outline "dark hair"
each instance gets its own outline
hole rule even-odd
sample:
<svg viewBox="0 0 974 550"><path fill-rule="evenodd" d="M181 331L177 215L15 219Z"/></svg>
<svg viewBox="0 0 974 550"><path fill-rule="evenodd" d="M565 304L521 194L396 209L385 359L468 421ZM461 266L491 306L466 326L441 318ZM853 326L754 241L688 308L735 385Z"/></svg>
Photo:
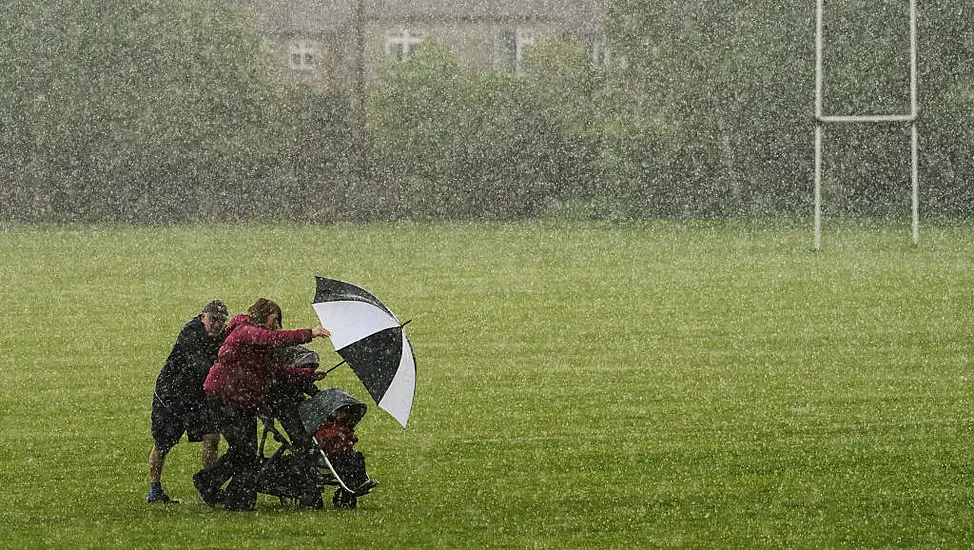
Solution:
<svg viewBox="0 0 974 550"><path fill-rule="evenodd" d="M277 314L279 324L283 327L283 316L280 307L274 302L265 298L259 298L248 310L251 323L258 325L262 325L266 322L268 315Z"/></svg>
<svg viewBox="0 0 974 550"><path fill-rule="evenodd" d="M211 316L225 320L228 318L228 310L226 305L221 300L212 300L203 307L202 313L209 313Z"/></svg>

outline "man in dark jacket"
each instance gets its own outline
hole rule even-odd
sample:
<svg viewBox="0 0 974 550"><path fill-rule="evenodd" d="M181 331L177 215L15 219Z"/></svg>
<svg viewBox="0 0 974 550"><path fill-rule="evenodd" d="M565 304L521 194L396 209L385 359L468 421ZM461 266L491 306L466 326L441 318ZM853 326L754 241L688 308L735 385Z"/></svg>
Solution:
<svg viewBox="0 0 974 550"><path fill-rule="evenodd" d="M179 503L167 495L162 488L161 479L166 455L179 441L185 432L190 442L202 442L201 453L203 466L207 467L217 459L220 436L211 412L206 403L203 383L211 367L217 360L218 351L226 337L224 329L228 318L228 309L222 301L214 300L205 305L201 314L188 321L179 334L168 358L157 379L152 404L151 429L154 445L149 458L150 490L146 502L151 503Z"/></svg>

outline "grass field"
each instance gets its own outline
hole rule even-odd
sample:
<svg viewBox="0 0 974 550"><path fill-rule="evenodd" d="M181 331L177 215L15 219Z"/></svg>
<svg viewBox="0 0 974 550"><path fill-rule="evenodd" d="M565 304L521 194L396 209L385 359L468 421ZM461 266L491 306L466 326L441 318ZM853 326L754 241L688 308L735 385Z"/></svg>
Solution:
<svg viewBox="0 0 974 550"><path fill-rule="evenodd" d="M0 229L0 284L4 312L0 346L0 547L292 548L675 547L709 548L966 547L974 540L973 374L974 292L974 227L965 224L923 229L921 246L913 248L906 228L844 228L826 233L822 252L812 252L810 227L658 222L638 226L554 223L333 226L326 227L10 228ZM263 295L280 301L289 328L316 323L310 304L315 273L351 281L372 290L409 324L420 373L413 415L406 430L375 406L359 429L371 474L383 484L353 511L287 509L263 496L255 514L234 515L201 504L189 479L199 464L199 446L183 442L169 456L164 481L179 506L146 506L150 398L156 376L180 327L209 299L219 296L238 312ZM346 368L322 382L368 397ZM326 363L340 361L323 340L315 342Z"/></svg>

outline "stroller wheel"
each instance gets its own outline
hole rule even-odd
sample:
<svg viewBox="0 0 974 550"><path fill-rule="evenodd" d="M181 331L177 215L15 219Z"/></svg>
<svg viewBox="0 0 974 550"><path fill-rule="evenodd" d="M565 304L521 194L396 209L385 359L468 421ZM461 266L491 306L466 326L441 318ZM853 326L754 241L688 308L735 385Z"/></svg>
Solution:
<svg viewBox="0 0 974 550"><path fill-rule="evenodd" d="M357 505L357 498L355 494L347 491L342 488L338 488L335 492L332 500L335 507L338 508L345 508L354 509Z"/></svg>

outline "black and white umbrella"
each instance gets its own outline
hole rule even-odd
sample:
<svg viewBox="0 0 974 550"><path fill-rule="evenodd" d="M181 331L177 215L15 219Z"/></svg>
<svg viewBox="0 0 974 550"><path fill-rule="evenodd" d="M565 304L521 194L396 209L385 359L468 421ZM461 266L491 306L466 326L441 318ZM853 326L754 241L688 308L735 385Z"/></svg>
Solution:
<svg viewBox="0 0 974 550"><path fill-rule="evenodd" d="M403 329L404 323L400 323L394 314L374 296L362 288L346 282L316 276L316 293L312 304L322 324L332 332L331 340L336 351L352 369L380 408L386 410L405 428L411 411L415 388L415 358L411 347Z"/></svg>

